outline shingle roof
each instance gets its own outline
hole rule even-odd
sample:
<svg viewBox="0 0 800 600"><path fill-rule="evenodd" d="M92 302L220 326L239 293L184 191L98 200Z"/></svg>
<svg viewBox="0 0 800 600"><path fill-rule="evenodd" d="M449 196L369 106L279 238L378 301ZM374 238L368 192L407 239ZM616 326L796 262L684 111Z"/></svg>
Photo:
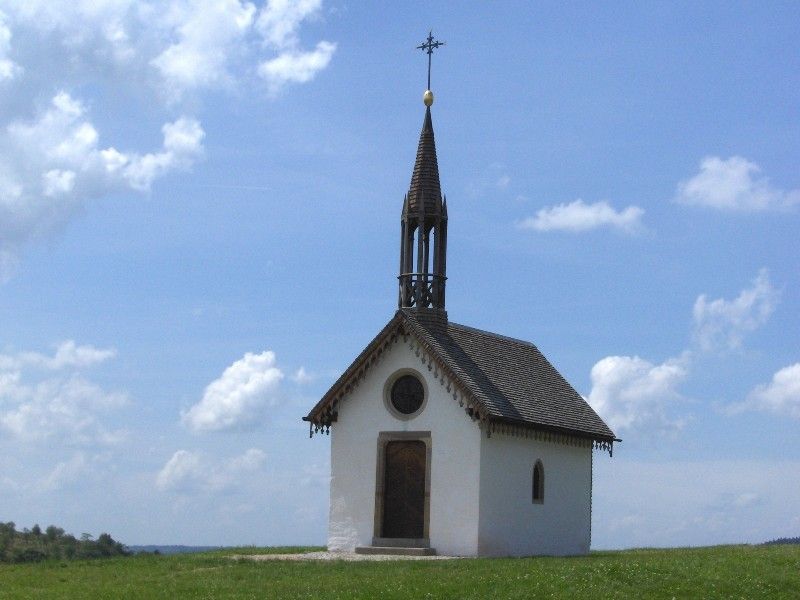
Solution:
<svg viewBox="0 0 800 600"><path fill-rule="evenodd" d="M536 425L594 436L603 439L614 439L614 434L607 425L532 343L523 341L439 319L429 319L409 311L404 311L408 322L418 328L418 333L426 339L447 365L482 404L491 417L502 420Z"/></svg>
<svg viewBox="0 0 800 600"><path fill-rule="evenodd" d="M615 435L591 407L558 372L533 344L451 322L440 312L405 309L399 311L322 398L305 419L319 425L332 416L331 407L358 375L363 373L375 353L380 352L388 337L399 332L412 334L452 375L466 389L490 421L522 425L536 429L562 432L607 442L615 441Z"/></svg>
<svg viewBox="0 0 800 600"><path fill-rule="evenodd" d="M408 195L408 206L412 214L420 210L420 204L424 202L423 212L427 214L434 214L441 210L441 201L442 197L430 107L427 107L421 132Z"/></svg>

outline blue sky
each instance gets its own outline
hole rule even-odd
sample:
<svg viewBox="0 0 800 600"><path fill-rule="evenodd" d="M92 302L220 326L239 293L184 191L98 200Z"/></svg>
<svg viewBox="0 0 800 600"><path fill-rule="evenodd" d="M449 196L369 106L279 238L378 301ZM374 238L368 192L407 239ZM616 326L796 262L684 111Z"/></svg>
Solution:
<svg viewBox="0 0 800 600"><path fill-rule="evenodd" d="M623 439L612 457L594 455L593 546L599 548L753 542L800 533L800 298L797 233L800 223L800 8L794 3L615 3L602 6L556 3L372 3L211 0L52 2L0 0L0 514L22 526L57 524L75 533L107 531L125 543L260 544L325 543L329 440L308 435L300 418L395 311L399 218L423 118L426 58L415 49L430 29L448 44L433 57L433 114L442 184L449 204L448 309L451 320L534 342Z"/></svg>

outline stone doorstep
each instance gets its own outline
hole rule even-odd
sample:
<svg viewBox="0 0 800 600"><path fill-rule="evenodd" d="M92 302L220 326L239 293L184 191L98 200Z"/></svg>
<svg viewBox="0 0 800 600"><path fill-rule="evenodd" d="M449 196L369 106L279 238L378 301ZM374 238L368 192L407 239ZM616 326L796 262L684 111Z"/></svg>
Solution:
<svg viewBox="0 0 800 600"><path fill-rule="evenodd" d="M436 555L435 549L428 547L408 547L386 546L361 546L355 548L355 554L385 555L423 556L432 556Z"/></svg>
<svg viewBox="0 0 800 600"><path fill-rule="evenodd" d="M425 548L430 547L430 542L428 538L395 538L373 537L371 542L371 546L386 547L400 547Z"/></svg>

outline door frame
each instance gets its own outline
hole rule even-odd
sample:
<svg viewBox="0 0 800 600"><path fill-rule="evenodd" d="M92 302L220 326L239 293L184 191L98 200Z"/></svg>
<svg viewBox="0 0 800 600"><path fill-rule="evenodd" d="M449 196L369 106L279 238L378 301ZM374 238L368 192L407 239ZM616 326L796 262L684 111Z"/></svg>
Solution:
<svg viewBox="0 0 800 600"><path fill-rule="evenodd" d="M432 441L430 431L387 431L378 433L377 448L374 523L374 529L373 546L420 546L429 547L430 501ZM387 443L395 441L420 441L424 443L426 451L424 504L423 533L423 538L419 539L395 538L384 538L382 530L383 526L384 506L385 466L386 461L385 452Z"/></svg>

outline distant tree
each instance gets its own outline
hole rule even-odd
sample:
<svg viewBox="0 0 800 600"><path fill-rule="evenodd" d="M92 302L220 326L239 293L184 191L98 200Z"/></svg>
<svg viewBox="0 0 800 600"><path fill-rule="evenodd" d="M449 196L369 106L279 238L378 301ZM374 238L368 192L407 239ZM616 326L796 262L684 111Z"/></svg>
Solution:
<svg viewBox="0 0 800 600"><path fill-rule="evenodd" d="M124 545L116 541L107 533L102 533L96 541L87 533L82 534L80 541L70 534L65 534L64 530L53 525L48 526L43 534L38 523L29 530L17 531L14 522L0 523L0 562L33 562L49 559L94 558L129 555L130 553Z"/></svg>
<svg viewBox="0 0 800 600"><path fill-rule="evenodd" d="M60 538L60 553L63 558L72 559L77 556L78 543L77 539L71 535L67 535Z"/></svg>
<svg viewBox="0 0 800 600"><path fill-rule="evenodd" d="M11 559L9 562L19 563L32 562L38 562L47 558L47 554L40 549L27 546L15 547L11 554Z"/></svg>
<svg viewBox="0 0 800 600"><path fill-rule="evenodd" d="M102 554L104 556L113 556L123 554L127 552L123 544L117 542L107 533L102 533L98 538L96 544L98 549Z"/></svg>
<svg viewBox="0 0 800 600"><path fill-rule="evenodd" d="M800 544L800 537L795 537L793 538L780 538L768 541L763 544L765 545L781 545L796 544Z"/></svg>
<svg viewBox="0 0 800 600"><path fill-rule="evenodd" d="M0 522L0 562L4 561L7 555L9 549L16 535L15 524L11 522L6 523Z"/></svg>
<svg viewBox="0 0 800 600"><path fill-rule="evenodd" d="M64 530L53 525L49 525L45 531L45 535L50 542L55 541L64 535Z"/></svg>

